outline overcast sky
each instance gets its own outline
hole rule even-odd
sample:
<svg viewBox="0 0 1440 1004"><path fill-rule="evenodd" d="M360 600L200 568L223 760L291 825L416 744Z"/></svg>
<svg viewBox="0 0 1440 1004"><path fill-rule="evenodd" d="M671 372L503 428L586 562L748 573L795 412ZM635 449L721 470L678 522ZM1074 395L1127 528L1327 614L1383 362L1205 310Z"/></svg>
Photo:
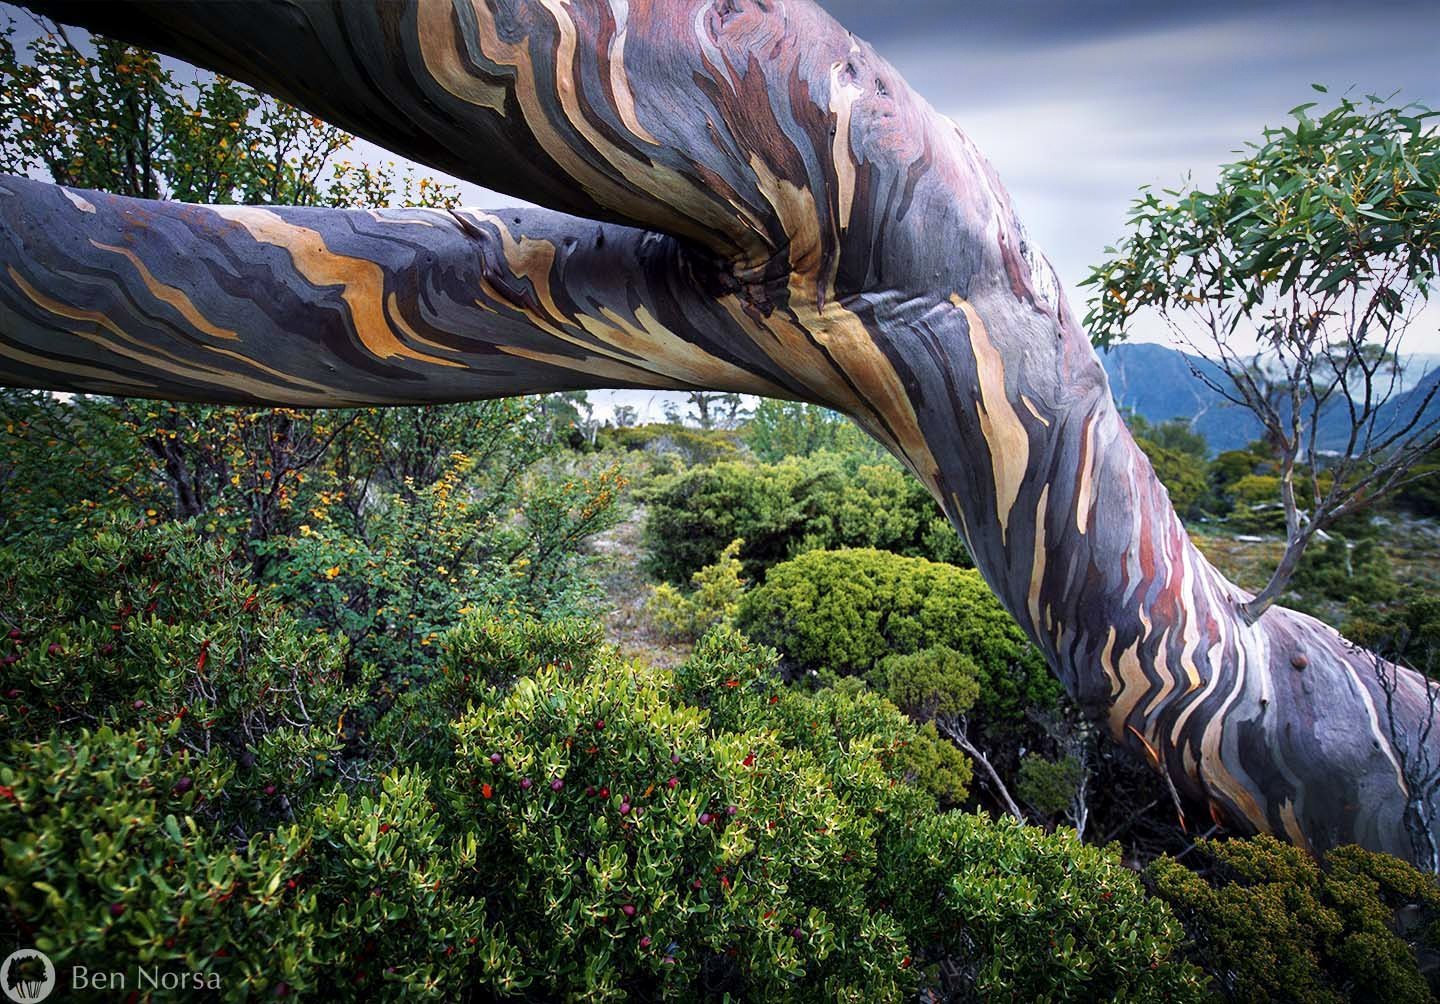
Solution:
<svg viewBox="0 0 1440 1004"><path fill-rule="evenodd" d="M1190 171L1202 181L1267 124L1281 124L1289 108L1316 97L1309 84L1390 94L1440 107L1440 5L1434 0L1383 0L1371 3L1212 1L1201 4L1160 4L1138 0L993 0L989 3L942 0L820 0L844 25L873 44L938 109L954 118L996 165L1036 243L1048 253L1082 313L1085 299L1077 284L1123 230L1127 204L1141 183L1174 185ZM1433 323L1412 332L1414 351L1440 352L1440 334ZM515 200L464 184L465 200L488 206L513 204Z"/></svg>

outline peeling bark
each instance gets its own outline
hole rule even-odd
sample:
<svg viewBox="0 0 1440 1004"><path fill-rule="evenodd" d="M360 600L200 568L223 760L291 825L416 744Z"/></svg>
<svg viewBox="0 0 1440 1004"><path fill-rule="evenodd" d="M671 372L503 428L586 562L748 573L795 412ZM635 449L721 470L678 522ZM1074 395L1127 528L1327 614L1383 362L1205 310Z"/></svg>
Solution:
<svg viewBox="0 0 1440 1004"><path fill-rule="evenodd" d="M161 50L250 82L412 158L551 208L497 213L199 207L132 200L0 178L0 381L13 385L195 400L311 405L424 403L608 386L725 390L816 401L850 414L926 483L968 544L980 570L1083 708L1219 823L1280 834L1317 851L1348 841L1412 858L1404 817L1409 800L1392 735L1421 735L1430 704L1421 677L1402 669L1388 698L1377 685L1371 659L1314 619L1277 607L1250 625L1244 594L1199 555L1114 407L1105 376L1047 261L1030 246L997 175L961 131L912 92L891 67L807 0L490 0L213 4L196 2L35 5L61 19ZM1399 734L1384 721L1386 705L1402 720Z"/></svg>

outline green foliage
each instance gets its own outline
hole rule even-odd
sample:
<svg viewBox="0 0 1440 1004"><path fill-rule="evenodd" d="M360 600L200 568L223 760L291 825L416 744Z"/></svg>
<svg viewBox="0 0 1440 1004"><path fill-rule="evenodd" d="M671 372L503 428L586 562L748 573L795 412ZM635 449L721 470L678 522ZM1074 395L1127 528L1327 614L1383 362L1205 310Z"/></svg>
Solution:
<svg viewBox="0 0 1440 1004"><path fill-rule="evenodd" d="M1306 597L1371 604L1392 600L1397 595L1399 587L1395 580L1389 557L1374 539L1364 539L1352 544L1339 534L1330 537L1320 549L1308 548L1292 581L1292 587Z"/></svg>
<svg viewBox="0 0 1440 1004"><path fill-rule="evenodd" d="M406 721L358 737L371 765L404 756L409 766L304 789L288 777L264 793L272 809L237 828L216 814L215 804L251 799L243 753L186 739L191 715L133 719L118 696L86 719L7 743L0 773L0 890L8 920L60 963L126 971L157 965L226 1000L289 995L359 1001L487 997L605 999L907 1000L926 985L982 995L999 992L1073 1000L1200 999L1196 973L1175 956L1179 931L1162 906L1145 901L1137 881L1112 856L980 817L937 814L929 786L963 798L964 766L930 759L938 747L877 694L787 689L774 672L776 656L731 632L711 632L676 675L621 661L600 646L595 627L475 615L449 637L440 676L390 709ZM192 581L185 617L228 617L227 591ZM164 680L174 659L158 649L135 649L133 673ZM137 548L182 535L169 528L144 533Z"/></svg>
<svg viewBox="0 0 1440 1004"><path fill-rule="evenodd" d="M871 454L876 460L883 456L879 446L862 432L851 420L831 410L801 402L762 399L744 429L744 441L761 462L774 463L793 456L808 457L822 452Z"/></svg>
<svg viewBox="0 0 1440 1004"><path fill-rule="evenodd" d="M980 695L979 671L973 659L945 646L934 646L909 654L895 654L884 657L869 674L869 681L873 687L914 720L927 721L939 717L952 719L965 715L973 706Z"/></svg>
<svg viewBox="0 0 1440 1004"><path fill-rule="evenodd" d="M1054 816L1064 812L1069 808L1082 780L1083 765L1073 756L1065 756L1053 761L1035 753L1029 753L1021 761L1015 784L1016 795L1027 805L1043 816Z"/></svg>
<svg viewBox="0 0 1440 1004"><path fill-rule="evenodd" d="M1309 115L1313 102L1292 110L1293 124L1267 129L1245 158L1223 167L1214 190L1195 187L1158 194L1145 189L1132 207L1132 234L1085 281L1097 289L1084 323L1100 345L1123 337L1128 321L1145 306L1206 321L1221 306L1221 325L1269 310L1294 292L1303 299L1304 314L1357 290L1378 289L1376 326L1389 325L1417 293L1425 295L1440 263L1440 138L1433 124L1435 113L1419 105L1388 105L1376 97L1363 105L1344 97L1318 117Z"/></svg>
<svg viewBox="0 0 1440 1004"><path fill-rule="evenodd" d="M1051 707L1060 693L1037 652L975 571L880 551L859 549L809 553L772 568L765 582L743 598L737 622L740 628L758 641L778 647L800 670L829 669L841 674L866 674L888 655L917 653L943 645L969 660L975 666L980 696L976 706L989 720L1018 719L1026 707ZM932 653L919 661L937 670L955 664ZM943 670L953 679L957 671Z"/></svg>
<svg viewBox="0 0 1440 1004"><path fill-rule="evenodd" d="M1005 817L993 822L983 816L948 812L915 820L909 839L895 843L882 880L883 895L918 946L926 946L928 958L945 958L958 976L948 989L959 999L1034 1001L1179 1001L1203 999L1204 979L1196 969L1175 964L1172 947L1183 933L1174 918L1145 896L1139 882L1122 866L1118 850L1081 844L1072 833L1049 835Z"/></svg>
<svg viewBox="0 0 1440 1004"><path fill-rule="evenodd" d="M725 548L715 563L695 573L689 594L682 593L666 582L656 586L646 604L646 611L662 633L681 640L694 641L714 627L732 623L747 583L742 574L742 567L737 555L744 540L736 539Z"/></svg>
<svg viewBox="0 0 1440 1004"><path fill-rule="evenodd" d="M1181 515L1195 514L1207 490L1206 467L1202 459L1191 453L1165 447L1137 435L1136 442L1149 460L1157 476L1168 491L1173 505Z"/></svg>
<svg viewBox="0 0 1440 1004"><path fill-rule="evenodd" d="M1398 859L1350 846L1331 851L1321 864L1305 852L1265 835L1248 840L1202 841L1199 850L1210 866L1203 876L1166 857L1154 863L1147 874L1158 896L1170 904L1189 932L1192 955L1210 970L1224 999L1237 1002L1372 1002L1390 1004L1431 1001L1431 991L1417 967L1416 948L1433 948L1433 925L1440 916L1440 891L1431 878Z"/></svg>
<svg viewBox="0 0 1440 1004"><path fill-rule="evenodd" d="M723 430L697 430L678 424L653 424L607 427L599 431L597 441L601 447L611 445L625 451L646 451L659 456L675 456L685 466L713 464L720 461L733 459L739 455L734 433Z"/></svg>
<svg viewBox="0 0 1440 1004"><path fill-rule="evenodd" d="M790 458L767 466L728 461L682 473L662 481L650 495L645 537L647 569L659 578L677 585L687 583L694 572L714 562L723 548L738 536L746 540L740 554L746 577L758 582L770 566L808 550L864 545L956 563L966 562L963 546L923 487L893 462L868 463L860 456L840 457L826 454L810 458Z"/></svg>
<svg viewBox="0 0 1440 1004"><path fill-rule="evenodd" d="M267 819L280 810L278 797L263 790L273 784L293 800L345 770L346 713L364 698L364 679L344 681L337 652L256 587L218 544L200 541L189 526L173 525L139 532L116 528L73 543L44 558L23 558L0 551L0 619L7 627L0 646L7 684L0 722L8 736L36 738L82 726L127 729L174 726L166 736L176 748L209 755L195 765L215 768L214 778L195 777L195 786L207 788L206 812L232 820Z"/></svg>
<svg viewBox="0 0 1440 1004"><path fill-rule="evenodd" d="M1440 597L1422 594L1390 607L1382 607L1371 604L1356 604L1344 625L1346 637L1358 645L1391 659L1400 661L1432 676L1440 669Z"/></svg>

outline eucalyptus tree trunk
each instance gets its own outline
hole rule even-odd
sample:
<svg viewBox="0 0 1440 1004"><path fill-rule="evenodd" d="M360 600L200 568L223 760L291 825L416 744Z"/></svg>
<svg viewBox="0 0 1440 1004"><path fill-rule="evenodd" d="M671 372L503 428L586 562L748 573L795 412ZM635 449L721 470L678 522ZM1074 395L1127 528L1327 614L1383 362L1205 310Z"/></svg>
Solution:
<svg viewBox="0 0 1440 1004"><path fill-rule="evenodd" d="M1314 619L1277 607L1250 625L1242 613L1249 596L1219 575L1195 549L1113 404L1104 373L1046 261L1030 244L994 171L960 130L911 91L891 66L806 0L467 0L35 5L44 12L244 79L403 154L550 209L451 212L202 207L131 200L0 178L0 380L11 385L193 400L315 405L439 402L601 386L733 391L817 402L850 414L924 482L966 540L980 570L1080 704L1212 819L1240 830L1271 831L1318 850L1349 841L1413 858L1404 823L1409 787L1393 737L1420 735L1430 705L1420 676L1401 670L1392 704L1402 730L1389 729L1371 659Z"/></svg>

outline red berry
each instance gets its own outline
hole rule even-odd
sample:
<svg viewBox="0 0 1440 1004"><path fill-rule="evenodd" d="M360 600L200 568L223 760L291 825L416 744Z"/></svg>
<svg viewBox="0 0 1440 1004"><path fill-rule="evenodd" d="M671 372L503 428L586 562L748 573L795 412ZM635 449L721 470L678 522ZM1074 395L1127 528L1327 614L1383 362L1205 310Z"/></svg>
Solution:
<svg viewBox="0 0 1440 1004"><path fill-rule="evenodd" d="M520 786L522 790L528 790L532 787L533 783L527 776L520 781Z"/></svg>
<svg viewBox="0 0 1440 1004"><path fill-rule="evenodd" d="M641 937L639 944L642 949L648 948L652 944L652 940L649 935Z"/></svg>
<svg viewBox="0 0 1440 1004"><path fill-rule="evenodd" d="M605 726L605 719L597 719L594 724L594 728L598 731L604 730Z"/></svg>
<svg viewBox="0 0 1440 1004"><path fill-rule="evenodd" d="M8 632L8 637L13 640L19 640L21 637L21 631L17 628L13 628Z"/></svg>
<svg viewBox="0 0 1440 1004"><path fill-rule="evenodd" d="M114 918L120 918L126 911L126 904L117 902L111 904L109 908L110 915Z"/></svg>
<svg viewBox="0 0 1440 1004"><path fill-rule="evenodd" d="M667 788L672 789L672 790L678 786L679 782L678 777L672 776L666 781Z"/></svg>
<svg viewBox="0 0 1440 1004"><path fill-rule="evenodd" d="M599 796L603 799L607 799L611 796L608 787L602 787L599 792Z"/></svg>
<svg viewBox="0 0 1440 1004"><path fill-rule="evenodd" d="M382 834L388 833L392 829L392 825L388 823L382 823L379 828L379 832Z"/></svg>
<svg viewBox="0 0 1440 1004"><path fill-rule="evenodd" d="M274 796L277 791L277 787L272 784L264 786L264 794L268 796Z"/></svg>
<svg viewBox="0 0 1440 1004"><path fill-rule="evenodd" d="M636 907L631 904L626 904L621 907L622 912L626 918L633 918L636 913Z"/></svg>
<svg viewBox="0 0 1440 1004"><path fill-rule="evenodd" d="M47 649L48 654L52 656L57 656L61 654L63 650L58 643L51 643Z"/></svg>

